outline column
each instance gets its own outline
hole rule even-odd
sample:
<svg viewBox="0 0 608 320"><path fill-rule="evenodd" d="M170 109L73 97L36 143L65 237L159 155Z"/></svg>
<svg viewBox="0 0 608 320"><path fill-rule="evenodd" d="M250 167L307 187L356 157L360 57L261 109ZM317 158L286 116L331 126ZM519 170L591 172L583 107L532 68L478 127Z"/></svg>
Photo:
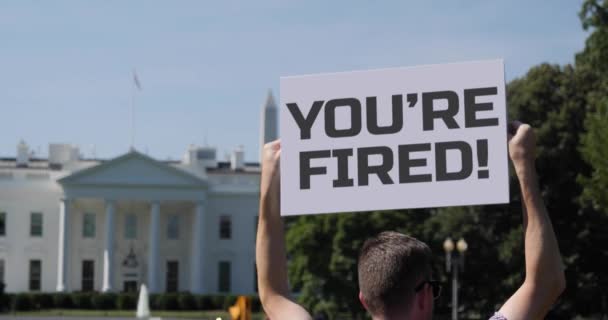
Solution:
<svg viewBox="0 0 608 320"><path fill-rule="evenodd" d="M67 284L68 282L69 252L68 243L70 232L69 228L70 220L70 208L71 200L65 198L60 200L59 223L59 233L58 254L57 285L56 290L59 292L64 292L68 290Z"/></svg>
<svg viewBox="0 0 608 320"><path fill-rule="evenodd" d="M160 206L159 202L153 202L151 206L150 218L149 235L148 269L148 288L150 293L155 293L159 291L158 281L159 259L159 250Z"/></svg>
<svg viewBox="0 0 608 320"><path fill-rule="evenodd" d="M115 202L111 201L106 201L105 206L105 237L104 241L103 264L103 277L102 292L108 292L113 290L113 250L114 228Z"/></svg>
<svg viewBox="0 0 608 320"><path fill-rule="evenodd" d="M204 201L196 202L195 212L193 217L191 245L191 258L192 256L191 265L191 292L198 294L204 293L203 276L204 272L203 267L204 236L205 225L204 220Z"/></svg>

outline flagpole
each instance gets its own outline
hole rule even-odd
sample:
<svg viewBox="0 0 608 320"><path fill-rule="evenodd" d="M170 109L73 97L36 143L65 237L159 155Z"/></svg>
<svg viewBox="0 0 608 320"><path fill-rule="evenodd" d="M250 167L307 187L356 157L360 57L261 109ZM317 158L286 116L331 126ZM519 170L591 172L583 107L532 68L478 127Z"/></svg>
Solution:
<svg viewBox="0 0 608 320"><path fill-rule="evenodd" d="M134 118L135 98L135 83L132 84L131 104L131 143L130 150L133 151L134 149L134 139L135 131L134 133L135 127L134 129L135 122Z"/></svg>
<svg viewBox="0 0 608 320"><path fill-rule="evenodd" d="M141 91L142 90L141 85L137 76L137 73L135 69L133 69L133 82L132 86L131 107L131 151L135 150L134 140L135 138L135 110L134 112L135 107L136 91Z"/></svg>

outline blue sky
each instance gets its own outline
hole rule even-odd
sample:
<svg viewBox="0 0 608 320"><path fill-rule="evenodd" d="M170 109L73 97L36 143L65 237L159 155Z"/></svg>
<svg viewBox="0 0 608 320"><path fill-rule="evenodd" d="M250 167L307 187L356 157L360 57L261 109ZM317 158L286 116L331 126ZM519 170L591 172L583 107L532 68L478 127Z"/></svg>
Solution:
<svg viewBox="0 0 608 320"><path fill-rule="evenodd" d="M504 58L508 80L524 75L529 68L542 62L564 64L573 62L574 54L583 48L586 36L578 19L581 0L537 1L464 1L278 1L14 1L0 1L0 105L1 111L0 156L15 156L18 140L23 139L42 156L46 156L49 142L63 142L79 145L85 157L111 158L126 152L130 144L130 110L132 87L132 69L136 68L144 90L136 94L135 147L158 159L180 158L189 144L208 144L218 147L220 158L238 145L244 145L247 160L257 161L260 109L269 88L278 97L279 76L500 58Z"/></svg>

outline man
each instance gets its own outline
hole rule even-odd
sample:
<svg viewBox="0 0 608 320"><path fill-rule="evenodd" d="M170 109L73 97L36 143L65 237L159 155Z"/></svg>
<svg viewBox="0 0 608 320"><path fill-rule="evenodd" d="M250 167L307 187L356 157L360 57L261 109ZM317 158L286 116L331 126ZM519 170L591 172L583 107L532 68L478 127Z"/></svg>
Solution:
<svg viewBox="0 0 608 320"><path fill-rule="evenodd" d="M509 154L518 177L522 194L523 214L523 226L525 234L525 261L526 275L523 284L491 319L542 319L565 288L565 279L557 241L548 215L540 195L535 168L535 134L529 125L513 121L508 138ZM361 251L358 268L359 273L360 301L375 320L432 319L434 296L438 294L437 284L431 277L431 252L427 245L411 237L394 232L384 232L365 243ZM289 298L283 225L280 215L280 182L279 175L280 141L265 144L262 163L260 210L256 248L259 295L265 311L272 320L287 319L312 319L308 312Z"/></svg>

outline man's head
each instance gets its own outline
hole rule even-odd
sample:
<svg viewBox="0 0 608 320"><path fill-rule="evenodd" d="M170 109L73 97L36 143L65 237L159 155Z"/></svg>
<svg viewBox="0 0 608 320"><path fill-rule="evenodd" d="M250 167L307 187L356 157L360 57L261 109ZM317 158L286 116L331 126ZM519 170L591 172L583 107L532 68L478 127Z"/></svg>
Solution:
<svg viewBox="0 0 608 320"><path fill-rule="evenodd" d="M360 292L360 299L364 306L376 318L397 318L397 315L416 315L416 319L430 318L432 315L433 295L431 286L423 283L431 278L431 264L432 256L430 248L422 242L412 237L395 232L382 232L377 236L366 241L361 250L358 265L358 277Z"/></svg>

